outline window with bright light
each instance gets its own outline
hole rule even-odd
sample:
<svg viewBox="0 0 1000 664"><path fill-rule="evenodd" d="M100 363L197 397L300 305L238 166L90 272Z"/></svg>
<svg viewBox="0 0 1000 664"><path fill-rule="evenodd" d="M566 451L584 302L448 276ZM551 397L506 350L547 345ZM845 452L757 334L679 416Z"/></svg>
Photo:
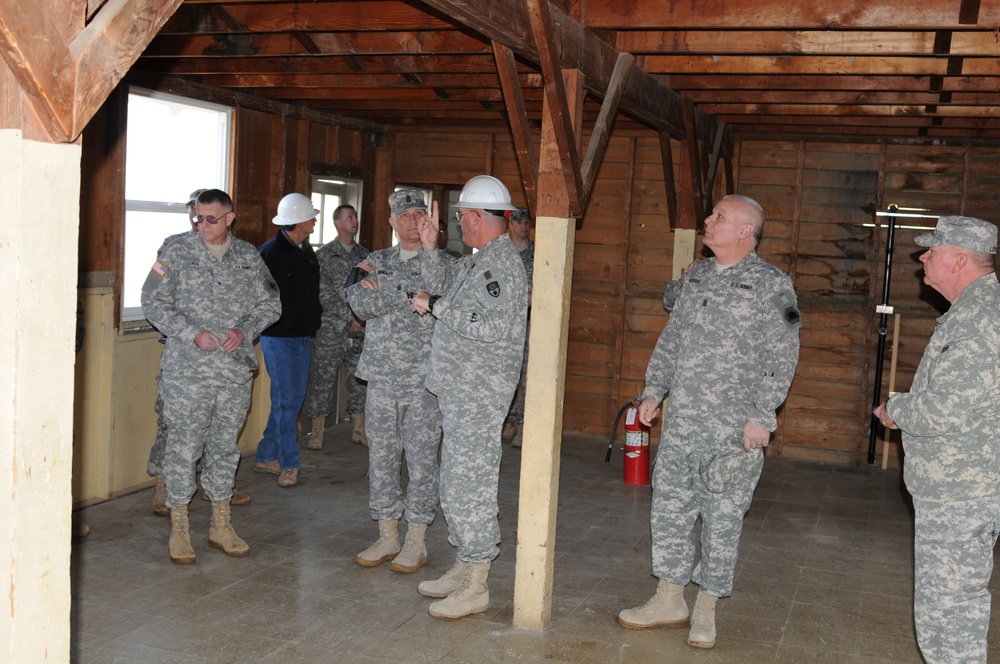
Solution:
<svg viewBox="0 0 1000 664"><path fill-rule="evenodd" d="M343 178L313 176L312 181L312 195L311 199L314 207L320 211L319 220L310 236L310 244L317 248L337 238L338 234L334 224L333 213L339 205L352 205L359 214L359 235L361 224L365 221L360 219L361 185L360 181Z"/></svg>
<svg viewBox="0 0 1000 664"><path fill-rule="evenodd" d="M158 250L166 237L192 229L185 205L191 192L198 189L217 188L228 191L228 171L230 144L231 108L162 93L133 88L128 96L125 194L126 200L124 270L122 301L123 321L142 319L141 289Z"/></svg>

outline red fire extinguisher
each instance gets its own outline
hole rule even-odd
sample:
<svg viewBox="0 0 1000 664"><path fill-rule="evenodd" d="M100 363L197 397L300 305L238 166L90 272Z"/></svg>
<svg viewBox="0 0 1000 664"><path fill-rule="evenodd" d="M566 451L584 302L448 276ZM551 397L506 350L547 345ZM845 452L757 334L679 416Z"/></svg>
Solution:
<svg viewBox="0 0 1000 664"><path fill-rule="evenodd" d="M648 484L650 480L649 437L649 427L640 422L638 415L638 405L642 401L638 398L623 405L617 415L605 461L609 462L615 438L618 424L623 412L625 413L625 436L623 481L627 484Z"/></svg>

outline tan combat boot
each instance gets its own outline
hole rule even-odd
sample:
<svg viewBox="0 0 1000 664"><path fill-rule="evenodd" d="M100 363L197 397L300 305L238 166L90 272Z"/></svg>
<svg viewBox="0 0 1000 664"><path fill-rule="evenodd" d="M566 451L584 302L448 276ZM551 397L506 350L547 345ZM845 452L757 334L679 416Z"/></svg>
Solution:
<svg viewBox="0 0 1000 664"><path fill-rule="evenodd" d="M708 649L714 647L716 640L715 611L716 603L718 598L700 591L696 599L691 621L691 627L688 638L688 646Z"/></svg>
<svg viewBox="0 0 1000 664"><path fill-rule="evenodd" d="M413 573L427 564L427 554L424 541L427 524L409 523L405 540L401 551L390 564L390 570L402 573Z"/></svg>
<svg viewBox="0 0 1000 664"><path fill-rule="evenodd" d="M223 550L226 555L234 557L242 557L248 555L249 547L245 541L238 537L231 525L231 512L230 501L220 501L212 503L212 516L208 542L211 547Z"/></svg>
<svg viewBox="0 0 1000 664"><path fill-rule="evenodd" d="M642 630L660 627L670 627L675 628L687 626L689 622L689 611L683 595L684 586L669 583L664 580L660 580L655 595L642 606L621 611L616 620L618 624L629 629Z"/></svg>
<svg viewBox="0 0 1000 664"><path fill-rule="evenodd" d="M428 609L428 613L435 618L445 620L455 620L469 615L486 611L489 605L489 596L487 581L491 565L487 563L472 563L467 569L460 588L445 598L431 604Z"/></svg>
<svg viewBox="0 0 1000 664"><path fill-rule="evenodd" d="M379 539L372 546L355 556L354 563L366 567L374 567L394 559L400 551L400 546L398 540L398 520L379 520Z"/></svg>
<svg viewBox="0 0 1000 664"><path fill-rule="evenodd" d="M152 499L152 509L155 516L169 516L171 512L165 503L165 485L162 474L155 475L154 491Z"/></svg>
<svg viewBox="0 0 1000 664"><path fill-rule="evenodd" d="M171 562L178 564L191 564L196 562L196 554L191 544L188 517L188 508L186 504L170 510L171 524L171 531L168 544L169 554Z"/></svg>
<svg viewBox="0 0 1000 664"><path fill-rule="evenodd" d="M441 578L434 580L421 582L418 586L418 592L422 595L433 598L443 598L458 590L467 571L471 564L456 557L454 565Z"/></svg>
<svg viewBox="0 0 1000 664"><path fill-rule="evenodd" d="M352 433L351 442L368 448L368 443L365 428L365 414L355 414L351 413Z"/></svg>
<svg viewBox="0 0 1000 664"><path fill-rule="evenodd" d="M312 428L307 445L307 449L314 450L318 450L322 449L323 443L323 438L325 430L325 416L320 416L312 418Z"/></svg>

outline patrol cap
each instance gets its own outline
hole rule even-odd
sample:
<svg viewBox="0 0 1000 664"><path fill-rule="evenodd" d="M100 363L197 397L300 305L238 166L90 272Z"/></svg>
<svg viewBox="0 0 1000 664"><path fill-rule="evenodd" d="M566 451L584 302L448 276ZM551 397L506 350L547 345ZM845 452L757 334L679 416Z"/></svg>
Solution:
<svg viewBox="0 0 1000 664"><path fill-rule="evenodd" d="M186 207L193 207L195 204L199 195L208 190L206 189L202 188L192 191L186 204L185 203Z"/></svg>
<svg viewBox="0 0 1000 664"><path fill-rule="evenodd" d="M992 223L977 218L962 216L942 216L938 220L935 230L931 233L921 235L915 238L915 242L920 246L929 247L948 244L987 254L996 254L997 236L997 227Z"/></svg>
<svg viewBox="0 0 1000 664"><path fill-rule="evenodd" d="M530 221L531 217L528 208L521 207L511 212L510 221Z"/></svg>
<svg viewBox="0 0 1000 664"><path fill-rule="evenodd" d="M389 197L388 201L390 206L391 215L396 215L408 210L415 209L427 209L427 205L424 199L424 192L418 188L406 187L393 192Z"/></svg>

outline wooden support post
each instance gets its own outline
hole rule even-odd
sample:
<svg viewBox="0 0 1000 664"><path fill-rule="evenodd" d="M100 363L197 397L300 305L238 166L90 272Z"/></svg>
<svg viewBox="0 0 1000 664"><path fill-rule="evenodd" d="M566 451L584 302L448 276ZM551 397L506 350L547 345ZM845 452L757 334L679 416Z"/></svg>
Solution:
<svg viewBox="0 0 1000 664"><path fill-rule="evenodd" d="M560 112L546 100L543 115L539 176L539 198L536 230L530 342L526 384L526 402L519 495L513 626L541 632L551 621L552 587L560 455L576 220L569 216L570 198L553 125L553 116ZM580 127L583 99L582 78L576 70L564 74L568 105L576 128Z"/></svg>

